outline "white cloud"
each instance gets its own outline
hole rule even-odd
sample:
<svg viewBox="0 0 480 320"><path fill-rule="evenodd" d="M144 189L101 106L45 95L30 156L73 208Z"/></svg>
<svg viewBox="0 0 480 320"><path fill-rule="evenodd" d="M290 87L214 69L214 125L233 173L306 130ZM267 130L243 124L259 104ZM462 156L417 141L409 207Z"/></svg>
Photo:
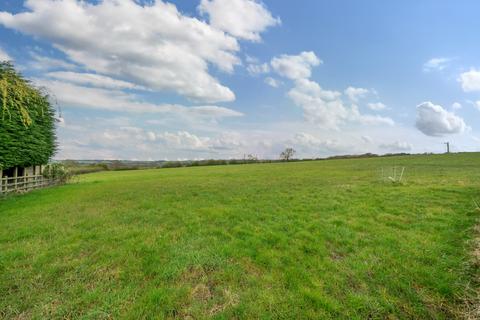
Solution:
<svg viewBox="0 0 480 320"><path fill-rule="evenodd" d="M191 107L184 107L183 112L187 114L190 114L195 116L215 119L219 118L234 117L238 117L243 116L243 113L228 108L217 106L195 106Z"/></svg>
<svg viewBox="0 0 480 320"><path fill-rule="evenodd" d="M395 122L390 118L377 115L361 114L356 105L352 105L350 109L351 111L348 120L355 123L355 122L366 125L386 125L391 126L395 125Z"/></svg>
<svg viewBox="0 0 480 320"><path fill-rule="evenodd" d="M315 53L311 51L307 52L305 51L297 55L282 55L278 57L274 57L271 62L272 68L280 75L293 80L300 79L305 79L311 77L311 69L316 66L320 65L322 62L315 54Z"/></svg>
<svg viewBox="0 0 480 320"><path fill-rule="evenodd" d="M368 105L367 105L370 110L377 111L385 110L387 107L386 105L380 102L376 102L378 103L368 103Z"/></svg>
<svg viewBox="0 0 480 320"><path fill-rule="evenodd" d="M254 0L202 0L198 8L199 12L202 14L208 15L210 23L213 27L220 29L238 38L253 41L261 41L260 33L264 31L268 28L280 24L280 18L274 18L262 2Z"/></svg>
<svg viewBox="0 0 480 320"><path fill-rule="evenodd" d="M156 140L164 143L167 147L175 149L202 150L207 150L210 146L209 147L210 138L200 137L186 131L180 131L175 133L166 132L162 133L156 135Z"/></svg>
<svg viewBox="0 0 480 320"><path fill-rule="evenodd" d="M275 79L271 77L266 77L268 78L265 78L264 82L270 86L276 88L280 86L281 82L276 79Z"/></svg>
<svg viewBox="0 0 480 320"><path fill-rule="evenodd" d="M294 146L294 148L298 148L302 151L308 152L312 155L312 152L317 154L326 152L347 152L348 150L352 150L352 146L346 144L334 139L320 139L311 134L302 132L296 134L292 140L287 143Z"/></svg>
<svg viewBox="0 0 480 320"><path fill-rule="evenodd" d="M132 0L119 1L107 0L94 4L78 0L29 0L24 5L30 11L14 14L0 11L0 25L50 41L56 49L60 50L72 61L98 73L127 81L156 90L173 91L194 100L206 102L231 101L235 99L234 93L209 74L209 65L213 65L226 72L232 72L235 65L241 63L236 55L240 46L235 38L210 25L195 18L182 15L173 4L158 1L143 6Z"/></svg>
<svg viewBox="0 0 480 320"><path fill-rule="evenodd" d="M163 144L167 147L176 150L188 150L201 151L211 153L217 153L220 151L237 150L244 145L244 144L236 134L227 134L223 133L213 137L198 136L198 135L185 131L179 131L177 132L169 132L157 133L155 141Z"/></svg>
<svg viewBox="0 0 480 320"><path fill-rule="evenodd" d="M39 70L61 70L59 69L73 70L78 68L78 66L69 62L59 59L57 59L37 54L38 53L31 52L30 54L33 60L28 64L33 68Z"/></svg>
<svg viewBox="0 0 480 320"><path fill-rule="evenodd" d="M423 102L417 106L416 126L423 134L430 136L442 136L448 134L452 134L461 133L465 131L467 127L463 119L451 112L447 111L439 105L435 105L431 102Z"/></svg>
<svg viewBox="0 0 480 320"><path fill-rule="evenodd" d="M259 63L259 59L255 57L249 56L251 55L246 55L245 58L246 63L251 64L257 64Z"/></svg>
<svg viewBox="0 0 480 320"><path fill-rule="evenodd" d="M218 119L226 117L233 117L242 116L242 113L226 108L218 106L204 106L186 107L181 105L165 104L160 105L151 103L137 101L136 96L117 90L112 90L101 88L93 88L81 86L66 82L56 80L34 79L35 84L46 88L54 94L59 104L64 106L106 110L118 112L149 113L167 113L185 117L191 117L201 119Z"/></svg>
<svg viewBox="0 0 480 320"><path fill-rule="evenodd" d="M403 141L394 141L396 142L380 144L379 148L394 152L404 152L411 151L413 147L411 144Z"/></svg>
<svg viewBox="0 0 480 320"><path fill-rule="evenodd" d="M357 106L346 107L344 103L341 99L341 92L325 90L317 83L307 79L300 79L295 82L294 88L289 91L288 95L296 105L303 109L305 119L310 122L314 123L327 128L337 129L347 122L355 122L365 124L377 124L392 125L395 123L390 118L368 115L364 115L360 113Z"/></svg>
<svg viewBox="0 0 480 320"><path fill-rule="evenodd" d="M8 55L6 51L4 51L1 47L0 50L0 61L8 61L12 60L10 56Z"/></svg>
<svg viewBox="0 0 480 320"><path fill-rule="evenodd" d="M52 78L59 80L65 81L76 84L85 85L103 88L110 89L145 89L141 87L132 83L120 80L113 79L109 77L101 75L88 73L82 73L63 71L59 71L57 72L51 72L46 75L47 77Z"/></svg>
<svg viewBox="0 0 480 320"><path fill-rule="evenodd" d="M462 73L459 78L459 80L461 83L463 91L468 92L480 91L480 71L479 71L475 69L471 69L470 71Z"/></svg>
<svg viewBox="0 0 480 320"><path fill-rule="evenodd" d="M423 71L425 72L436 71L441 71L445 69L449 64L452 60L451 58L433 58L424 63L423 67Z"/></svg>
<svg viewBox="0 0 480 320"><path fill-rule="evenodd" d="M260 127L250 126L232 128L210 122L192 123L186 119L172 118L170 114L150 114L143 116L133 116L129 114L110 114L107 119L89 112L81 113L72 113L70 109L65 109L64 114L68 124L66 128L59 128L59 134L61 151L57 158L99 158L144 159L216 159L243 158L243 154L253 154L261 158L278 159L280 152L288 146L296 148L298 157L322 157L341 154L384 153L393 151L380 148L380 144L388 145L396 141L415 141L415 146L410 152L434 152L441 149L441 145L432 146L431 139L411 126L404 127L400 124L389 130L379 126L359 126L351 125L343 126L340 131L334 131L303 121L291 121L266 123ZM464 138L472 144L471 135L463 135L456 138L458 146Z"/></svg>
<svg viewBox="0 0 480 320"><path fill-rule="evenodd" d="M264 63L262 64L251 64L247 66L247 71L252 75L256 75L268 73L270 72L270 68L268 64Z"/></svg>
<svg viewBox="0 0 480 320"><path fill-rule="evenodd" d="M365 115L360 113L358 106L354 104L349 107L347 107L342 99L342 93L338 91L325 90L316 82L309 79L311 75L312 68L323 62L318 58L314 52L304 52L297 55L282 55L278 57L274 57L271 62L272 68L279 74L287 78L294 80L294 86L288 93L289 98L293 101L295 105L302 108L304 117L309 122L314 123L325 128L338 129L342 125L348 122L373 125L381 124L386 125L394 125L393 119L374 115ZM356 102L371 91L361 88L348 87L344 92L351 102Z"/></svg>
<svg viewBox="0 0 480 320"><path fill-rule="evenodd" d="M456 102L454 102L451 107L452 107L453 110L458 110L462 108L462 105L460 103Z"/></svg>
<svg viewBox="0 0 480 320"><path fill-rule="evenodd" d="M353 102L357 103L360 99L364 98L369 92L369 89L351 87L350 85L344 92L347 97Z"/></svg>
<svg viewBox="0 0 480 320"><path fill-rule="evenodd" d="M234 133L218 133L213 136L208 136L197 134L187 130L180 130L174 131L150 129L132 125L129 121L125 122L122 117L116 119L120 121L110 121L113 119L83 119L74 119L80 124L73 125L68 128L62 128L63 134L60 138L60 152L56 157L60 159L70 158L83 159L87 158L96 159L163 159L170 158L175 160L179 158L189 159L200 158L224 158L226 154L238 154L239 150L245 145L240 136Z"/></svg>

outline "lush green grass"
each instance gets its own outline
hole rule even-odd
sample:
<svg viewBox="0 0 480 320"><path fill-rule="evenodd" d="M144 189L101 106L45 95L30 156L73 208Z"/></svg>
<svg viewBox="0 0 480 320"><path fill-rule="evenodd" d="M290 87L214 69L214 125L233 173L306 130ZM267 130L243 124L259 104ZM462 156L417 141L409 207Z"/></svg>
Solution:
<svg viewBox="0 0 480 320"><path fill-rule="evenodd" d="M80 183L34 192L0 201L0 316L7 318L73 318L94 319L113 318L150 319L155 318L282 319L449 319L458 317L466 291L475 271L469 263L469 244L479 212L475 210L472 199L480 200L480 154L426 156L207 167L97 173L83 176ZM380 167L406 166L406 184L398 185L379 182Z"/></svg>

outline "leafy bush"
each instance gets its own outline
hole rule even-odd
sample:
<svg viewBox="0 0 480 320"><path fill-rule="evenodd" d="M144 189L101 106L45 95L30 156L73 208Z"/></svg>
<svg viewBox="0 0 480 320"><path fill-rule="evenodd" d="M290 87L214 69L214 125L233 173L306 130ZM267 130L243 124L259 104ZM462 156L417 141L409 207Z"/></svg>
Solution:
<svg viewBox="0 0 480 320"><path fill-rule="evenodd" d="M53 163L46 165L43 171L43 175L44 177L49 179L53 179L60 183L65 183L69 181L73 176L69 170L62 164L58 163Z"/></svg>
<svg viewBox="0 0 480 320"><path fill-rule="evenodd" d="M0 166L0 170L16 166L25 167L47 163L56 150L56 146L54 109L49 101L48 96L25 79L14 69L13 65L7 62L0 62Z"/></svg>

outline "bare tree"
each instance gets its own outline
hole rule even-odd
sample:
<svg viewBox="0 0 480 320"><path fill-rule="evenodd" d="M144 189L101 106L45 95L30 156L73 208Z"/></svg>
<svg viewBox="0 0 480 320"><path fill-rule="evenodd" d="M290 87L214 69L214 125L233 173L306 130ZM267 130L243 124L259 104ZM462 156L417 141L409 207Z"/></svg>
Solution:
<svg viewBox="0 0 480 320"><path fill-rule="evenodd" d="M287 161L291 160L296 152L293 148L286 148L280 155L280 159L286 161Z"/></svg>

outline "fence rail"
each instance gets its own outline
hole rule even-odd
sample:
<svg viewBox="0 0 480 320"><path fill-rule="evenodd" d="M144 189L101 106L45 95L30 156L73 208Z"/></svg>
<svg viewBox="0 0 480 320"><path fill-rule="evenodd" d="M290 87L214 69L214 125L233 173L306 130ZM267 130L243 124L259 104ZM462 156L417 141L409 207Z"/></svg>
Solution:
<svg viewBox="0 0 480 320"><path fill-rule="evenodd" d="M25 192L58 184L57 180L53 179L46 178L42 175L31 175L33 176L28 176L8 177L0 178L0 195L4 195L8 193L17 192Z"/></svg>

